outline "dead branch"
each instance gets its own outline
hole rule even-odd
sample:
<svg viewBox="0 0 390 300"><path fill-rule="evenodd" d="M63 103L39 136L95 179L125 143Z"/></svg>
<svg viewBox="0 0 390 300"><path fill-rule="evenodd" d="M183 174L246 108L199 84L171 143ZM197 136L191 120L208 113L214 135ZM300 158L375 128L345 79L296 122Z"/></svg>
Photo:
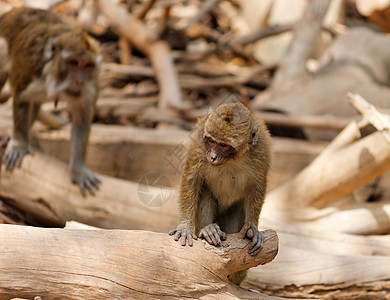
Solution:
<svg viewBox="0 0 390 300"><path fill-rule="evenodd" d="M287 25L272 26L274 27L267 28L263 28L257 31L247 34L248 35L238 36L233 38L229 41L229 45L232 47L240 46L244 46L262 39L272 36L284 33L292 30L294 26L294 24L285 24Z"/></svg>
<svg viewBox="0 0 390 300"><path fill-rule="evenodd" d="M302 171L292 180L284 184L272 192L268 196L268 202L274 201L287 204L292 201L297 205L314 205L318 207L322 207L326 204L349 194L358 187L372 180L387 171L390 167L390 145L380 132L376 132L352 144L327 154L326 159L317 159Z"/></svg>
<svg viewBox="0 0 390 300"><path fill-rule="evenodd" d="M330 2L329 0L314 0L309 2L302 18L297 24L294 29L294 40L293 40L289 50L280 64L280 67L275 76L271 85L271 90L273 97L280 95L287 91L298 82L307 78L306 61L311 57L313 50L313 46L319 38L322 27L322 22Z"/></svg>
<svg viewBox="0 0 390 300"><path fill-rule="evenodd" d="M221 0L206 0L202 5L197 15L195 16L188 22L187 27L188 28L197 23L201 22L202 19L208 14L217 6L220 1Z"/></svg>
<svg viewBox="0 0 390 300"><path fill-rule="evenodd" d="M154 40L154 39L145 26L137 17L127 14L125 10L109 1L110 0L100 0L98 3L100 11L107 17L120 34L128 39L132 45L148 56L152 63L160 89L160 97L159 106L173 108L177 110L182 110L184 107L182 101L180 88L178 83L176 71L174 67L169 47L167 43L163 41Z"/></svg>
<svg viewBox="0 0 390 300"><path fill-rule="evenodd" d="M247 249L249 241L243 238L243 233L230 235L220 248L216 248L201 240L195 241L194 246L184 248L167 234L162 234L142 231L49 229L7 225L0 225L0 298L25 297L30 298L38 295L45 299L138 299L146 297L150 299L173 298L197 298L216 295L223 298L229 296L233 298L274 299L265 295L237 288L228 281L227 276L237 271L270 262L276 256L278 248L278 239L276 233L271 230L264 231L264 245L260 253L256 256L249 255ZM14 255L21 252L24 255Z"/></svg>

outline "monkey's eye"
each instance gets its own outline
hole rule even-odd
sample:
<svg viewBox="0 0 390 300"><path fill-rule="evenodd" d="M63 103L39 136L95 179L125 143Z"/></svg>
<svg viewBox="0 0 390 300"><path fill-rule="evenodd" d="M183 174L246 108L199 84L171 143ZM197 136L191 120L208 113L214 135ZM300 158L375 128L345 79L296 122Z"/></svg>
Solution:
<svg viewBox="0 0 390 300"><path fill-rule="evenodd" d="M92 62L88 62L84 65L84 69L89 70L91 70L95 68L95 64Z"/></svg>
<svg viewBox="0 0 390 300"><path fill-rule="evenodd" d="M212 144L216 143L215 142L211 137L205 137L206 141Z"/></svg>
<svg viewBox="0 0 390 300"><path fill-rule="evenodd" d="M230 149L231 147L229 145L222 143L219 144L219 145L222 149L223 150L225 151Z"/></svg>
<svg viewBox="0 0 390 300"><path fill-rule="evenodd" d="M67 59L67 64L72 67L78 67L78 60L76 59L69 59L68 61Z"/></svg>

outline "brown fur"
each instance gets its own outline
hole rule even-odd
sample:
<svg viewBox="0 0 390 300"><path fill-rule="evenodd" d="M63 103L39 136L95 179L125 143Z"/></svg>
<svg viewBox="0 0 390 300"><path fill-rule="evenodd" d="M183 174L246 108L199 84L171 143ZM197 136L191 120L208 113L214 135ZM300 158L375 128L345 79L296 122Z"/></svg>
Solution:
<svg viewBox="0 0 390 300"><path fill-rule="evenodd" d="M197 127L192 136L181 184L179 201L180 209L180 222L178 228L169 234L175 234L176 241L181 237L184 246L186 238L191 246L193 237L205 235L203 228L215 222L218 226L213 225L210 229L220 233L213 235L218 239L217 235L223 240L224 233L238 233L246 224L254 233L258 233L257 226L266 191L267 176L271 161L271 139L265 124L241 103L219 105L211 114L199 120ZM205 137L210 136L218 143L227 144L235 149L234 155L228 158L220 165L213 165L206 158L206 148ZM245 277L245 273L233 274L230 279L238 285ZM261 249L257 248L255 255ZM251 239L251 234L246 235Z"/></svg>
<svg viewBox="0 0 390 300"><path fill-rule="evenodd" d="M8 44L8 53L10 60L10 67L0 70L0 92L7 76L10 83L13 97L14 136L5 159L5 165L8 170L12 170L15 165L20 165L25 154L29 153L29 129L36 118L40 108L41 102L50 101L67 100L69 109L72 115L71 173L72 181L80 186L82 193L85 194L85 188L89 189L92 194L100 181L85 167L85 157L88 138L98 92L98 76L99 48L97 43L83 31L63 23L53 14L47 11L23 7L14 9L0 17L0 36L6 39ZM81 64L73 68L67 60L71 57ZM87 69L87 65L92 67Z"/></svg>

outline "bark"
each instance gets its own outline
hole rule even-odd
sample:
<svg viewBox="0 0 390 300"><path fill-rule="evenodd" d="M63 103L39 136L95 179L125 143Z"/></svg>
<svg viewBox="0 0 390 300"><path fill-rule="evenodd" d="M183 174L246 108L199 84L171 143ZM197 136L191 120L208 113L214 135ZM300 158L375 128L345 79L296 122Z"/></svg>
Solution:
<svg viewBox="0 0 390 300"><path fill-rule="evenodd" d="M296 25L294 29L294 39L291 44L288 52L282 61L280 67L273 80L271 87L273 97L284 93L290 89L300 81L307 79L308 75L306 69L306 61L310 58L313 53L313 45L315 45L320 35L322 27L322 22L330 2L329 0L313 0L308 4L303 17Z"/></svg>
<svg viewBox="0 0 390 300"><path fill-rule="evenodd" d="M270 193L267 198L269 202L300 205L313 205L317 207L323 207L327 204L349 194L357 188L386 172L390 167L390 145L385 138L379 131L331 153L327 155L325 159L317 159L297 175L291 180Z"/></svg>
<svg viewBox="0 0 390 300"><path fill-rule="evenodd" d="M9 299L13 297L32 298L38 295L45 299L161 299L210 297L217 295L222 298L228 296L234 299L249 297L255 299L273 299L261 294L237 288L228 281L227 276L237 271L270 262L277 255L278 241L276 233L271 230L263 231L265 242L262 250L256 257L248 254L249 240L243 239L243 233L230 235L221 247L217 248L202 240L196 241L193 247L183 247L166 234L141 231L49 229L7 225L0 225L0 232L0 299Z"/></svg>
<svg viewBox="0 0 390 300"><path fill-rule="evenodd" d="M18 208L24 212L30 218L48 226L62 226L68 220L74 220L91 225L103 228L146 229L156 231L166 231L176 227L177 205L172 187L162 188L149 186L139 183L112 178L102 175L97 176L102 180L102 184L95 196L89 195L82 197L79 188L71 182L67 165L59 161L36 152L33 156L29 155L24 158L22 168L16 169L11 173L3 171L0 183L0 196L9 199Z"/></svg>

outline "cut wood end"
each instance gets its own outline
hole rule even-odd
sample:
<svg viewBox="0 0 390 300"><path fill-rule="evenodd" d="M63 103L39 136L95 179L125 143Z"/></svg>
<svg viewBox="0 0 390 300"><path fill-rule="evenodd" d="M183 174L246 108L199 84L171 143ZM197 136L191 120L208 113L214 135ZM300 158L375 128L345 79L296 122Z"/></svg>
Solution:
<svg viewBox="0 0 390 300"><path fill-rule="evenodd" d="M382 133L386 140L390 143L390 117L387 115L379 112L375 106L371 104L360 95L358 94L348 93L348 97L351 105L357 112L363 116L363 119L361 123L362 127L368 124L368 123L375 127L379 131Z"/></svg>
<svg viewBox="0 0 390 300"><path fill-rule="evenodd" d="M220 255L229 259L228 263L223 267L227 275L256 266L266 264L272 261L277 256L279 241L277 234L274 230L269 229L261 232L263 236L263 244L262 248L258 254L254 256L249 254L248 250L251 242L245 235L243 232L228 235L226 241L222 242L221 252Z"/></svg>

